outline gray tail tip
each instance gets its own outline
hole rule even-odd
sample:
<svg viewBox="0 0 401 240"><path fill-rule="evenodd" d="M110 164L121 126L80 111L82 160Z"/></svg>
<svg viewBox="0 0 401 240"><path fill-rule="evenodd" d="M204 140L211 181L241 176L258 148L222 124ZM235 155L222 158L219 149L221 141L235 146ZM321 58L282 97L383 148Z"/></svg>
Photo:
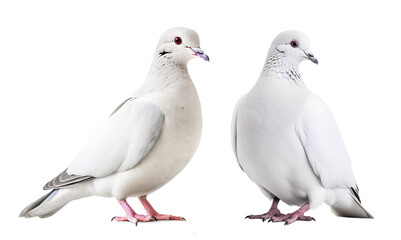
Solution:
<svg viewBox="0 0 401 240"><path fill-rule="evenodd" d="M28 218L31 217L27 215L29 211L31 211L33 208L30 207L30 205L26 207L20 212L19 217L23 217Z"/></svg>
<svg viewBox="0 0 401 240"><path fill-rule="evenodd" d="M366 212L368 216L367 218L374 219L374 217L371 213L366 210Z"/></svg>
<svg viewBox="0 0 401 240"><path fill-rule="evenodd" d="M23 209L19 215L19 217L23 217L28 218L33 217L29 215L29 212L34 209L40 205L46 200L48 196L54 192L56 190L52 190L47 194L44 195Z"/></svg>

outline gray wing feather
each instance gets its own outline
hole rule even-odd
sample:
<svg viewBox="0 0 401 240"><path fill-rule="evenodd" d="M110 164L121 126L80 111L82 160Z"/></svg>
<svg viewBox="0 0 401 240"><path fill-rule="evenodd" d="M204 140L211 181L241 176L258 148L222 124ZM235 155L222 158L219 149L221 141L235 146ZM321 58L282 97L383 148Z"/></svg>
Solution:
<svg viewBox="0 0 401 240"><path fill-rule="evenodd" d="M59 189L69 187L76 184L86 182L91 180L95 178L92 176L82 176L73 174L69 174L67 173L67 169L66 169L46 184L43 188L44 190L55 189Z"/></svg>
<svg viewBox="0 0 401 240"><path fill-rule="evenodd" d="M354 186L356 187L351 187L350 190L350 194L355 197L358 201L360 203L361 203L361 199L359 195L359 189L357 185Z"/></svg>
<svg viewBox="0 0 401 240"><path fill-rule="evenodd" d="M127 99L117 106L113 111L110 116L110 117L120 109L124 104L130 100L135 99L135 97L131 97Z"/></svg>

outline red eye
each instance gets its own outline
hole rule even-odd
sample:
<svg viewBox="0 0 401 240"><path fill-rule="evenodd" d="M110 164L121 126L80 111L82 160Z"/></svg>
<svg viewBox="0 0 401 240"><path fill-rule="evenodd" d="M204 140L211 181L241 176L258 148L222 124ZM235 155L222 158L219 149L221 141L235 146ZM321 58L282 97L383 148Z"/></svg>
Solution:
<svg viewBox="0 0 401 240"><path fill-rule="evenodd" d="M180 45L182 43L182 39L179 37L175 37L174 42L178 45Z"/></svg>
<svg viewBox="0 0 401 240"><path fill-rule="evenodd" d="M290 43L290 44L293 48L297 48L299 45L297 40L292 40Z"/></svg>

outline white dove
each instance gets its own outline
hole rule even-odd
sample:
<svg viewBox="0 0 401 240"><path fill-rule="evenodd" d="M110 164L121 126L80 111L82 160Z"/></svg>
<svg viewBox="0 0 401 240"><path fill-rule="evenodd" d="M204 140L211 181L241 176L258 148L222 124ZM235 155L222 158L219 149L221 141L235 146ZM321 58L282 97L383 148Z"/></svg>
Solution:
<svg viewBox="0 0 401 240"><path fill-rule="evenodd" d="M71 201L93 195L116 198L127 214L123 217L113 217L114 221L145 222L156 220L186 220L182 217L160 214L147 201L146 196L163 186L178 174L187 164L197 149L200 140L202 124L201 107L197 92L189 75L187 68L188 61L197 56L209 62L208 56L200 48L200 42L198 34L193 30L185 28L174 28L165 32L160 39L146 80L140 89L131 97L126 100L115 109L110 117L94 134L73 160L66 170L45 185L44 189L52 191L28 206L21 212L20 217L48 217L54 214ZM148 215L137 214L125 200L129 197L138 197Z"/></svg>
<svg viewBox="0 0 401 240"><path fill-rule="evenodd" d="M273 200L273 204L267 213L259 215L250 215L246 218L267 220L277 222L285 221L286 225L298 220L310 221L315 219L303 214L309 209L318 207L324 202L328 204L336 215L347 217L372 218L372 215L361 206L358 189L351 166L350 160L335 120L330 110L323 101L306 87L298 70L300 61L308 59L317 64L317 60L310 51L310 42L306 35L297 31L285 31L275 38L269 50L265 64L258 80L252 89L240 99L234 110L232 125L232 145L239 165L252 181L259 187L266 197ZM292 214L281 214L277 207L280 200L290 205L302 206Z"/></svg>

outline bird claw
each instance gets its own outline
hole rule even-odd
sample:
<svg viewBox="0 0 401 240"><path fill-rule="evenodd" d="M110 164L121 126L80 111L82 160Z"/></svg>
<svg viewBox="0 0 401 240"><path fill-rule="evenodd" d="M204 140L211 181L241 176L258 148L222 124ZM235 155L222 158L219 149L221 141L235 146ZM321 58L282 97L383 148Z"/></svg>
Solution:
<svg viewBox="0 0 401 240"><path fill-rule="evenodd" d="M249 215L244 218L246 219L261 219L263 223L264 222L268 219L270 219L277 216L282 216L281 212L280 212L277 208L271 209L267 212L263 214L257 215Z"/></svg>
<svg viewBox="0 0 401 240"><path fill-rule="evenodd" d="M273 217L267 222L284 222L284 226L289 225L295 222L296 221L316 221L315 218L307 216L301 215L297 216L293 213L294 214L289 214L279 217Z"/></svg>
<svg viewBox="0 0 401 240"><path fill-rule="evenodd" d="M138 222L148 222L157 221L157 219L155 217L151 216L135 214L136 215L130 215L122 217L120 217L116 216L111 219L112 223L113 221L120 222L129 222L133 223L137 226L138 226Z"/></svg>

